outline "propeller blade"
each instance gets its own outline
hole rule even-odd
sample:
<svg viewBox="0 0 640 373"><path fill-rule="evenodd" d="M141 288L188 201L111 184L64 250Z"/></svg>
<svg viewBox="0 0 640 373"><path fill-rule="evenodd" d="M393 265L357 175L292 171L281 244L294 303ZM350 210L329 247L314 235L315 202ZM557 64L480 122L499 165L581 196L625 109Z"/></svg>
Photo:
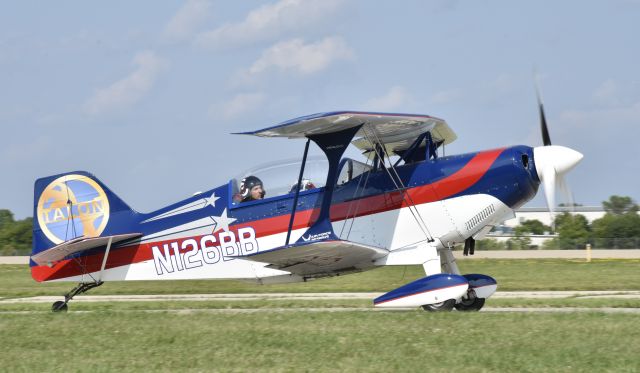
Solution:
<svg viewBox="0 0 640 373"><path fill-rule="evenodd" d="M552 145L549 133L543 104L539 86L537 73L534 68L534 78L537 101L539 109L541 131L543 143L543 147L534 147L534 162L539 179L544 186L544 191L551 217L552 228L555 224L554 214L556 201L556 186L560 189L565 196L572 210L574 209L573 197L564 179L564 175L578 164L583 158L582 154L572 149L565 147Z"/></svg>
<svg viewBox="0 0 640 373"><path fill-rule="evenodd" d="M553 220L555 208L556 174L555 170L552 168L547 168L543 170L541 177L544 187L544 191L549 211Z"/></svg>
<svg viewBox="0 0 640 373"><path fill-rule="evenodd" d="M563 194L564 200L567 204L571 212L575 212L575 208L574 203L573 194L570 189L568 185L564 176L562 176L557 178L557 184L558 188L561 192Z"/></svg>
<svg viewBox="0 0 640 373"><path fill-rule="evenodd" d="M543 140L543 145L546 146L552 145L551 143L550 136L548 130L546 118L542 101L539 88L536 84L536 93L539 109L542 138Z"/></svg>
<svg viewBox="0 0 640 373"><path fill-rule="evenodd" d="M552 220L553 221L556 200L555 195L557 185L566 190L566 184L563 177L566 173L576 166L583 158L582 154L572 149L566 147L554 145L548 145L550 146L534 147L534 162L538 176L544 187L545 195Z"/></svg>

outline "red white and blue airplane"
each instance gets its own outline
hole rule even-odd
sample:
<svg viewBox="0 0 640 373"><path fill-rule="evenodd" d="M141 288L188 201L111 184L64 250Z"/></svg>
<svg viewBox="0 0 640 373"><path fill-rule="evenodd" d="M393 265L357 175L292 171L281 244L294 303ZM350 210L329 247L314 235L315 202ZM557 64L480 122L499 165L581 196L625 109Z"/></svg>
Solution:
<svg viewBox="0 0 640 373"><path fill-rule="evenodd" d="M263 137L283 137L306 140L303 156L290 176L281 176L287 167L272 166L235 178L225 184L150 213L137 213L91 173L79 171L42 178L35 181L33 248L30 265L33 278L38 281L72 281L80 283L52 307L53 311L63 311L74 296L111 280L243 279L266 283L301 281L363 271L386 265L423 265L426 276L374 299L375 307L422 307L426 310L479 310L496 290L497 282L487 275L459 273L451 248L464 243L464 254L473 254L475 243L499 223L514 216L514 210L533 198L543 182L550 208L555 205L555 184L582 159L582 154L565 147L551 145L542 107L539 103L544 147L515 146L450 156L437 154L457 138L444 120L425 115L345 111L316 114L284 122L272 127L242 134ZM326 154L324 180L313 178L308 152L311 141ZM363 162L342 157L350 142L364 153ZM254 183L270 192L265 198L245 198Z"/></svg>

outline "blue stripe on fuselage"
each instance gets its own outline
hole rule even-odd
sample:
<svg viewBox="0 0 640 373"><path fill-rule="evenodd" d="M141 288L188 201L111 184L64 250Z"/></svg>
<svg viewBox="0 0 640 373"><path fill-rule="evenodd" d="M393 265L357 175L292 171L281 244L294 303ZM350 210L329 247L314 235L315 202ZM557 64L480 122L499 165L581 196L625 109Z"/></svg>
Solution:
<svg viewBox="0 0 640 373"><path fill-rule="evenodd" d="M480 179L464 190L447 198L478 194L490 194L512 208L517 208L533 197L537 191L539 183L533 161L533 151L531 147L523 146L514 146L503 150L498 157L484 174L475 176ZM235 224L249 222L284 215L291 214L293 194L273 197L236 206L228 205L231 201L229 184L217 188L146 215L141 220L178 207L213 193L220 197L215 208L211 206L140 225L145 235L212 215L219 216L226 207L229 217L236 219ZM444 179L459 171L473 159L479 152L451 156L395 167L406 187L411 188L432 184ZM378 195L397 190L389 175L384 169L374 172L361 174L349 182L336 188L332 203L338 203L360 198ZM300 193L297 212L318 208L324 189L321 188ZM522 163L522 155L526 155L529 161L526 169ZM363 189L364 180L368 178Z"/></svg>

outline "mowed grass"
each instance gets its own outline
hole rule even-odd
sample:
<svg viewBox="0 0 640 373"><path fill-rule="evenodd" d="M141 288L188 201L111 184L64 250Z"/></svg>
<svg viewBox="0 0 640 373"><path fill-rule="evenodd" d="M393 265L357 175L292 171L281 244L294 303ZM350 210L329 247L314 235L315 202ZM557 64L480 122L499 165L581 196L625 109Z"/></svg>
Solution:
<svg viewBox="0 0 640 373"><path fill-rule="evenodd" d="M538 260L487 260L468 259L457 261L462 273L481 273L493 276L498 282L500 290L640 290L640 260L595 260L589 263L581 260L564 260L560 259ZM186 294L209 293L337 292L386 292L424 276L422 266L403 266L399 267L385 267L365 272L301 283L268 285L261 285L247 282L210 280L109 282L98 288L91 290L90 294ZM31 279L28 267L23 265L0 265L0 297L16 297L42 295L63 295L75 285L69 282L37 283Z"/></svg>
<svg viewBox="0 0 640 373"><path fill-rule="evenodd" d="M129 300L113 302L106 301L88 302L78 298L70 303L70 312L105 311L121 312L140 311L160 311L179 312L183 310L193 311L222 310L287 310L306 309L336 311L351 309L357 309L365 311L374 309L371 299L266 299L236 300L169 300L141 301ZM629 299L572 297L555 299L525 298L511 298L507 299L493 298L489 299L485 306L485 310L509 308L569 308L592 309L596 311L603 308L640 308L640 298ZM0 314L21 313L49 313L51 308L51 302L43 302L33 303L17 302L15 303L0 303Z"/></svg>
<svg viewBox="0 0 640 373"><path fill-rule="evenodd" d="M80 301L72 302L68 313L52 314L49 303L21 304L0 305L0 371L376 371L574 372L579 371L635 372L640 370L640 331L637 314L610 314L599 311L599 307L640 307L639 299L601 299L575 297L567 299L489 299L486 307L593 307L593 312L551 313L428 313L420 310L387 312L371 311L371 301L364 299L305 300L191 301L90 303ZM636 290L640 288L640 260L600 260L589 263L565 260L462 260L457 262L464 273L487 273L497 278L501 290ZM384 292L423 276L421 267L388 267L363 273L297 284L261 285L230 281L112 282L93 290L89 294L144 294L310 292ZM63 295L74 283L37 283L31 279L27 266L0 265L0 297L9 298L38 295Z"/></svg>
<svg viewBox="0 0 640 373"><path fill-rule="evenodd" d="M52 314L48 313L4 314L0 317L1 348L0 363L3 371L327 371L410 371L449 372L453 371L554 372L598 371L633 372L640 370L640 330L637 326L638 315L591 313L553 314L519 313L447 313L433 314L420 311L396 312L317 312L268 310L256 313L210 313L202 311L166 312L144 312L100 311L85 313Z"/></svg>

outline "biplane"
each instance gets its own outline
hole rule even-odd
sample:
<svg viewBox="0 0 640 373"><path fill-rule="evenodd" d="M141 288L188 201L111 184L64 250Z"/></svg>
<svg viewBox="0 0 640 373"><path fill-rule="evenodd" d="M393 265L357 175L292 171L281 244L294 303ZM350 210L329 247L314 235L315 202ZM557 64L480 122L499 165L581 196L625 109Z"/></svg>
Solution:
<svg viewBox="0 0 640 373"><path fill-rule="evenodd" d="M475 241L485 236L495 225L514 216L514 210L535 196L541 182L545 187L550 209L554 206L555 185L583 157L578 151L551 144L540 103L544 147L513 146L462 154L444 155L444 147L456 140L456 135L444 120L426 115L346 111L322 113L293 119L271 127L241 134L266 138L279 137L303 140L302 160L255 169L216 187L150 213L136 212L91 173L76 171L38 179L35 184L33 236L33 251L30 260L32 277L38 281L73 281L79 284L52 306L52 311L66 311L68 302L75 296L108 281L135 280L234 279L271 283L309 280L364 271L382 266L422 265L426 276L373 299L374 307L421 307L428 311L479 310L498 287L495 279L485 274L461 274L451 250L457 245L464 245L464 255L474 255ZM248 179L257 180L263 190L259 197L246 199ZM342 156L350 143L364 155L360 161ZM321 149L322 158L308 157L311 144Z"/></svg>

